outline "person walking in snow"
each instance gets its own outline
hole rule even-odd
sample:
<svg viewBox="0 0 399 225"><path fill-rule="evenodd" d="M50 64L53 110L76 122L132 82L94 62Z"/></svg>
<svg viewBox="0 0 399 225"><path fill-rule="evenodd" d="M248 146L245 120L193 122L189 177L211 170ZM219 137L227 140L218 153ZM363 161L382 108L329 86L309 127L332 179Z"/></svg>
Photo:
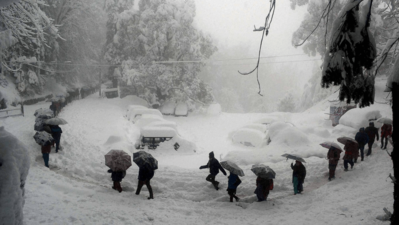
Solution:
<svg viewBox="0 0 399 225"><path fill-rule="evenodd" d="M361 161L365 160L364 159L364 149L365 145L369 142L369 138L367 134L365 133L364 128L360 128L358 133L356 134L355 139L358 143L359 151L360 149ZM354 162L356 163L357 161L357 157Z"/></svg>
<svg viewBox="0 0 399 225"><path fill-rule="evenodd" d="M340 158L341 150L338 149L332 146L331 146L327 154L327 158L329 161L329 178L328 178L330 181L335 178L335 172L338 162Z"/></svg>
<svg viewBox="0 0 399 225"><path fill-rule="evenodd" d="M375 136L377 138L377 142L379 140L379 136L378 129L374 127L374 123L372 122L370 122L369 125L370 126L366 128L365 131L367 134L369 138L368 145L368 149L367 156L370 156L372 152L372 146L375 140Z"/></svg>
<svg viewBox="0 0 399 225"><path fill-rule="evenodd" d="M392 125L388 124L384 124L381 128L381 149L386 149L388 141L388 136L391 136L392 134ZM384 143L384 139L385 141L385 146Z"/></svg>
<svg viewBox="0 0 399 225"><path fill-rule="evenodd" d="M254 193L255 193L258 199L258 202L265 201L267 201L267 198L269 194L270 190L272 190L273 182L273 180L271 179L263 178L258 176L256 180L256 186L257 186Z"/></svg>
<svg viewBox="0 0 399 225"><path fill-rule="evenodd" d="M126 171L114 171L110 169L109 168L108 173L111 173L111 177L113 182L113 184L112 188L115 190L119 191L119 193L122 192L122 188L120 183L125 176L126 175Z"/></svg>
<svg viewBox="0 0 399 225"><path fill-rule="evenodd" d="M58 153L58 151L60 148L60 142L62 130L58 125L50 125L51 132L52 136L54 139L56 146L56 153Z"/></svg>
<svg viewBox="0 0 399 225"><path fill-rule="evenodd" d="M222 167L217 159L215 159L214 154L215 153L211 152L209 154L209 160L207 164L200 167L199 169L202 169L209 168L210 173L206 178L207 181L212 183L216 190L219 190L219 186L218 188L219 182L214 179L219 172L220 169L225 176L226 176L226 173L223 167Z"/></svg>
<svg viewBox="0 0 399 225"><path fill-rule="evenodd" d="M45 166L48 168L49 168L49 155L51 151L51 142L47 142L41 146L42 157L44 161Z"/></svg>
<svg viewBox="0 0 399 225"><path fill-rule="evenodd" d="M241 180L239 179L238 175L234 174L235 173L230 172L230 175L228 177L228 186L227 190L228 194L230 197L230 202L233 202L233 197L238 203L239 199L235 194L236 194L237 187L241 184Z"/></svg>
<svg viewBox="0 0 399 225"><path fill-rule="evenodd" d="M359 148L357 143L350 141L346 141L346 143L344 147L345 153L344 158L343 156L344 164L344 171L348 171L348 164L350 164L352 169L354 165L354 159L357 159L358 155Z"/></svg>
<svg viewBox="0 0 399 225"><path fill-rule="evenodd" d="M306 169L303 164L299 161L296 160L294 166L291 162L291 167L293 171L292 178L293 186L294 188L294 192L295 196L298 192L300 194L303 190L303 186L304 180L306 176Z"/></svg>
<svg viewBox="0 0 399 225"><path fill-rule="evenodd" d="M148 197L149 201L150 199L154 199L153 192L152 188L150 184L150 180L152 179L154 175L154 171L152 167L148 164L147 163L139 167L138 181L139 179L138 184L136 192L136 195L139 195L142 187L143 187L144 183L146 185L150 196Z"/></svg>

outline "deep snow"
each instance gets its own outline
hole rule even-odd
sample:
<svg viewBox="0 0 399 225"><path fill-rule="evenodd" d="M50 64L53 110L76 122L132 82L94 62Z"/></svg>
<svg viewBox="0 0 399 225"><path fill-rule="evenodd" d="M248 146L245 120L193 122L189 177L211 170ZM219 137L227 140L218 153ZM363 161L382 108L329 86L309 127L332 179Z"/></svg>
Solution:
<svg viewBox="0 0 399 225"><path fill-rule="evenodd" d="M387 177L392 171L392 164L387 153L375 145L373 155L363 162L357 163L352 171L344 172L341 159L336 173L337 179L327 182L328 163L325 157L328 150L318 145L325 141L336 141L337 137L348 135L353 137L356 129L342 125L332 127L327 114L329 112L327 100L302 113L242 114L233 114L223 113L216 115L191 114L187 117L164 116L164 119L175 122L181 139L194 143L196 147L182 147L177 151L173 150L172 143L165 143L150 153L159 161L159 167L152 181L155 199L149 201L146 197L148 193L146 187L138 197L134 193L137 183L138 168L134 165L127 171L127 175L122 182L123 193L119 193L111 189L111 180L104 162L104 155L111 149L122 149L130 154L136 151L134 145L140 134L140 129L124 117L128 105L134 104L137 99L129 97L122 99L104 99L95 94L84 99L75 101L65 107L59 116L69 122L62 127L63 131L61 140L62 152L50 154L50 170L44 167L39 147L33 139L34 111L39 108L48 108L49 103L42 103L25 107L25 117L15 117L2 120L6 130L18 137L29 149L32 163L26 183L26 201L24 209L25 224L216 224L363 224L388 224L375 219L378 215L383 214L383 208L392 209L393 199L393 186ZM199 170L200 166L206 164L209 151L214 151L219 161L232 160L241 167L246 175L238 189L237 194L242 200L237 203L228 203L227 186L227 178L220 173L216 178L220 183L221 188L218 192L204 179L208 174L207 170ZM271 144L259 148L254 148L232 143L228 137L229 133L253 122L278 120L281 126L271 127ZM249 170L254 163L263 163L269 166L277 173L274 190L270 194L267 202L257 202L254 193L256 176ZM294 195L291 181L292 171L289 165L292 161L280 156L285 153L292 153L305 157L307 172L303 195ZM382 102L386 94L381 92L386 81L379 79L376 83L376 100ZM369 108L379 110L383 116L391 116L390 105L376 104ZM336 99L332 95L329 100Z"/></svg>

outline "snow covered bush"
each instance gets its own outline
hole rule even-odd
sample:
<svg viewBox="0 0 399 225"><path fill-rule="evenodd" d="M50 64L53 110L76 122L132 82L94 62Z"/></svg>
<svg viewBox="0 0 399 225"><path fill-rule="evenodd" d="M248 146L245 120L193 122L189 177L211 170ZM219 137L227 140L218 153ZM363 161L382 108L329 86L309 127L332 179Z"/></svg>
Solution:
<svg viewBox="0 0 399 225"><path fill-rule="evenodd" d="M0 224L23 224L24 189L25 182L29 171L30 161L28 150L24 146L15 136L5 130L4 127L0 127L0 181Z"/></svg>
<svg viewBox="0 0 399 225"><path fill-rule="evenodd" d="M210 115L218 115L222 112L221 105L218 103L214 103L210 105L209 106L207 110L207 114Z"/></svg>
<svg viewBox="0 0 399 225"><path fill-rule="evenodd" d="M283 112L294 112L296 107L294 98L292 94L288 94L282 99L278 106L278 111Z"/></svg>

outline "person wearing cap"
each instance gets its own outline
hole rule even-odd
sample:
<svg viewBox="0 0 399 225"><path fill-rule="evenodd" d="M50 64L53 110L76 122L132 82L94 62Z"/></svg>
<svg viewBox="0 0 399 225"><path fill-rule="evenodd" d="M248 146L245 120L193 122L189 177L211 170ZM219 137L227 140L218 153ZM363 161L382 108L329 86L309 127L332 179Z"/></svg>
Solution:
<svg viewBox="0 0 399 225"><path fill-rule="evenodd" d="M215 153L211 152L209 154L209 160L207 164L200 167L199 169L202 169L209 168L210 173L206 178L207 181L212 183L216 190L219 190L219 186L218 188L219 182L214 179L219 172L220 169L225 176L227 175L225 171L216 158L215 160L214 154Z"/></svg>
<svg viewBox="0 0 399 225"><path fill-rule="evenodd" d="M365 131L367 134L369 138L368 145L368 151L366 156L370 156L372 152L372 146L375 140L375 136L378 142L379 140L379 136L378 129L375 127L373 122L370 122L369 125L370 126L366 128Z"/></svg>

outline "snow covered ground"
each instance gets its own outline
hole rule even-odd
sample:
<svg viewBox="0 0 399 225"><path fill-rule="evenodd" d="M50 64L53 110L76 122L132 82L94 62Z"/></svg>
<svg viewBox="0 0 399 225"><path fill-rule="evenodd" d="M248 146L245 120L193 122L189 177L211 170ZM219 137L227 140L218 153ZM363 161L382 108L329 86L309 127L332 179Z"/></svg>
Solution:
<svg viewBox="0 0 399 225"><path fill-rule="evenodd" d="M111 180L104 162L104 155L111 149L122 149L130 154L136 151L134 145L139 136L140 129L124 117L128 105L135 103L136 99L132 97L121 99L104 99L95 94L84 99L75 101L65 107L59 116L69 122L62 126L63 132L61 140L62 152L50 154L50 170L44 167L39 145L33 140L34 111L39 108L48 108L50 104L45 102L25 107L25 117L8 118L0 121L7 131L15 135L28 147L31 157L31 166L25 187L26 193L24 212L25 224L222 224L363 224L389 224L374 219L383 213L384 206L392 211L393 197L393 187L388 176L392 171L392 164L387 153L375 145L373 155L356 164L353 170L344 173L341 159L337 170L336 179L331 182L327 181L328 163L325 157L328 150L318 145L325 141L334 141L341 136L354 136L356 129L342 125L333 128L325 113L329 112L327 100L302 113L245 114L195 115L191 114L187 117L163 116L167 120L176 122L178 131L182 138L195 143L195 149L181 147L178 151L173 150L172 145L167 143L150 152L160 163L152 182L155 200L147 200L148 193L145 186L139 196L134 195L137 184L138 167L133 163L122 183L123 192L119 193L111 188ZM246 176L241 179L242 183L238 188L237 195L241 200L237 203L228 203L227 186L227 178L220 173L216 178L220 183L221 190L216 191L211 184L205 181L208 171L198 169L202 165L206 165L209 151L213 151L219 160L232 160L242 167ZM280 121L281 125L271 129L272 141L269 145L258 148L249 147L232 143L228 136L230 132L253 122L271 119ZM256 176L249 170L254 163L263 163L276 170L275 188L270 194L267 202L257 202L254 193ZM280 156L285 153L292 153L305 157L307 172L303 195L294 195L291 181L292 171L290 167L291 161ZM386 80L377 80L376 100L382 103L387 94L383 92ZM389 105L377 103L369 108L381 111L381 115L391 117L391 110ZM331 95L330 100L337 97Z"/></svg>

